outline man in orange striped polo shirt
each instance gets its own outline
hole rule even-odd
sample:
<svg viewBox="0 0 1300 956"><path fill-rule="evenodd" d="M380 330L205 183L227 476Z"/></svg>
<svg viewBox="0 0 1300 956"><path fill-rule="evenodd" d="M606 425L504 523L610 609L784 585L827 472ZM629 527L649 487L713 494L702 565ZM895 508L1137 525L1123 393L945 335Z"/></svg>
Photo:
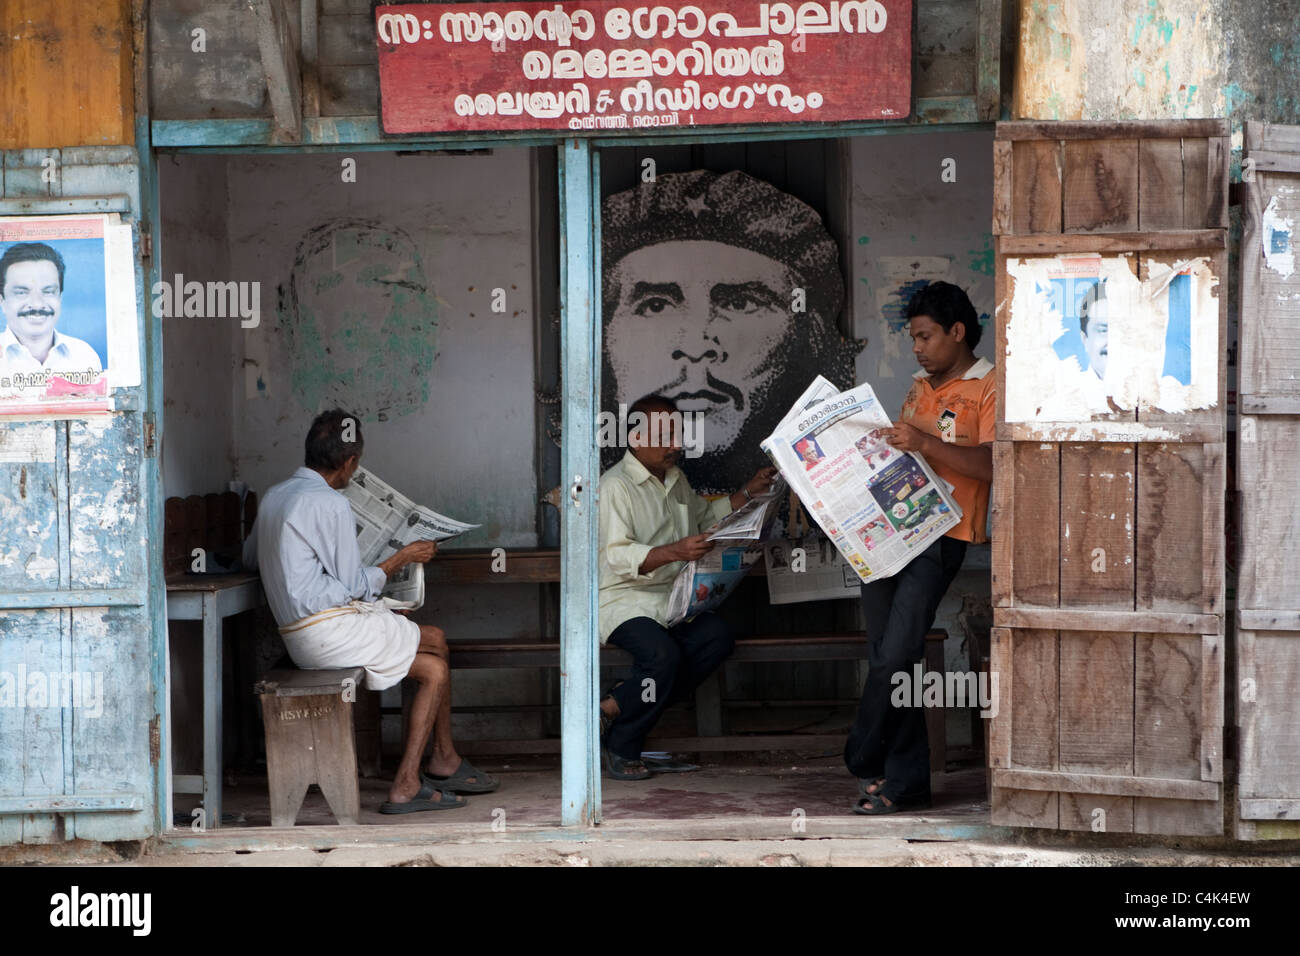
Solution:
<svg viewBox="0 0 1300 956"><path fill-rule="evenodd" d="M985 542L995 420L995 379L992 363L973 355L982 331L974 308L964 290L945 282L934 282L915 294L906 308L914 352L921 367L887 440L902 451L920 453L940 477L953 485L953 496L963 512L961 522L892 577L860 586L869 651L869 673L845 749L845 763L859 780L860 797L854 809L859 814L881 814L930 806L929 742L922 708L892 705L892 675L911 672L912 664L923 659L925 635L932 625L940 602L960 568L968 544Z"/></svg>

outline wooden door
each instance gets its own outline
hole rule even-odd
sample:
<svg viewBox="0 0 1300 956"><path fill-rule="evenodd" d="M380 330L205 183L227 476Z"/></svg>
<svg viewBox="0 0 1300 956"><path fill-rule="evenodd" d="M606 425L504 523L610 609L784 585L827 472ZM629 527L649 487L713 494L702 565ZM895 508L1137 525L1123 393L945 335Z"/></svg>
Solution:
<svg viewBox="0 0 1300 956"><path fill-rule="evenodd" d="M997 676L999 706L990 731L992 821L999 825L1136 833L1219 834L1223 827L1223 627L1227 124L1217 120L1125 123L1000 123L995 138L998 412L994 489L992 673ZM1096 298L1108 298L1110 351L1094 353L1080 319L1091 309L1094 333L1103 326Z"/></svg>
<svg viewBox="0 0 1300 956"><path fill-rule="evenodd" d="M1296 226L1300 221L1300 127L1268 126L1253 122L1246 125L1243 161L1244 225L1241 248L1239 424L1237 449L1241 536L1237 622L1237 685L1234 700L1239 731L1239 789L1237 835L1241 838L1300 838L1300 629L1300 517L1294 504L1300 485L1300 295L1300 263L1295 262Z"/></svg>

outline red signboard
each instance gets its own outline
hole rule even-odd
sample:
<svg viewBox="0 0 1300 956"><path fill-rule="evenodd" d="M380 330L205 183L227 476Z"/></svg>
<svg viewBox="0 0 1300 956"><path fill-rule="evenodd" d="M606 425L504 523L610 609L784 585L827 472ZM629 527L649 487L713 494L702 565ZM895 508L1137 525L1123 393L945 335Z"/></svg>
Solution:
<svg viewBox="0 0 1300 956"><path fill-rule="evenodd" d="M710 0L705 4L636 6L605 0L553 2L392 4L375 8L383 129L389 133L515 130L631 130L647 128L748 123L833 122L903 118L910 110L911 0L831 0L799 3Z"/></svg>

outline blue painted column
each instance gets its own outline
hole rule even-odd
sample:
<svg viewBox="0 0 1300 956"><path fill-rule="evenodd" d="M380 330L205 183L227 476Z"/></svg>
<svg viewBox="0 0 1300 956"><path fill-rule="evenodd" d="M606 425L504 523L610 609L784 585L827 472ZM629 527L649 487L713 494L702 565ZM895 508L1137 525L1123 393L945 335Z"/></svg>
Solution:
<svg viewBox="0 0 1300 956"><path fill-rule="evenodd" d="M597 546L596 481L600 472L595 430L599 408L600 366L598 167L588 141L574 138L558 146L561 295L562 446L561 453L561 618L560 679L561 697L562 825L571 826L600 822L600 782L597 699L599 653L597 623Z"/></svg>

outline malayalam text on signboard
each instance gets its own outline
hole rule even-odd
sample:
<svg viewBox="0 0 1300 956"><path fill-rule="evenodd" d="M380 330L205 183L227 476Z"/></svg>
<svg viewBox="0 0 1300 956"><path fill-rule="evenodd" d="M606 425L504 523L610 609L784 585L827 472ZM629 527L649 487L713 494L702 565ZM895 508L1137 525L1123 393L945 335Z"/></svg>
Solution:
<svg viewBox="0 0 1300 956"><path fill-rule="evenodd" d="M616 130L747 123L838 122L902 118L910 111L911 0L833 0L795 4L713 0L707 4L636 6L605 0L572 2L383 5L375 8L383 129L388 133L519 130Z"/></svg>

